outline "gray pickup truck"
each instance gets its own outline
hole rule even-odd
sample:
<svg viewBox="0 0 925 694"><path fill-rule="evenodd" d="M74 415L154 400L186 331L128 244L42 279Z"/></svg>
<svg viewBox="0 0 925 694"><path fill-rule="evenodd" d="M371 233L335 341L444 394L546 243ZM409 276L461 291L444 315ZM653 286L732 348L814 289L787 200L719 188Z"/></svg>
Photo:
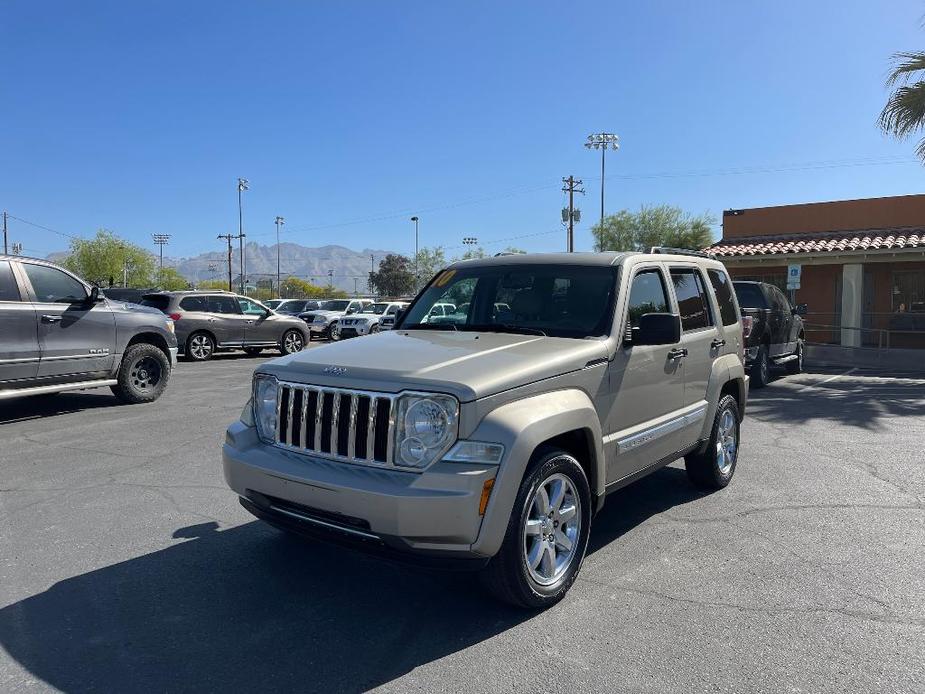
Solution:
<svg viewBox="0 0 925 694"><path fill-rule="evenodd" d="M90 286L66 270L46 261L0 254L0 399L109 386L117 397L128 403L150 402L158 398L164 390L177 357L177 344L172 320L155 310L107 299L98 288Z"/></svg>
<svg viewBox="0 0 925 694"><path fill-rule="evenodd" d="M545 607L562 598L577 576L586 551L593 516L603 507L607 494L683 456L690 480L701 489L726 487L735 471L747 389L739 308L727 272L720 263L700 254L655 249L649 253L514 255L458 262L437 274L402 315L394 330L264 362L254 373L252 399L226 433L223 449L224 476L246 509L272 525L297 534L345 543L372 552L409 561L477 569L496 596L523 607ZM427 319L436 303L465 307L440 324Z"/></svg>

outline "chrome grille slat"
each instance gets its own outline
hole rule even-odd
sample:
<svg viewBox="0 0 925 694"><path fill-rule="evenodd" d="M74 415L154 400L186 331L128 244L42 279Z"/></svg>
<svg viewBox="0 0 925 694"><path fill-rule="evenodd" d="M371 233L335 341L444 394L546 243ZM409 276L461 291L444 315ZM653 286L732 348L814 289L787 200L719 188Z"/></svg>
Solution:
<svg viewBox="0 0 925 694"><path fill-rule="evenodd" d="M352 462L379 467L393 466L394 405L397 396L377 392L289 383L280 383L277 401L276 442L280 447L345 462ZM377 440L381 441L385 434L387 438L385 461L382 457L383 450L380 443L377 459ZM367 414L360 415L360 402L368 402ZM359 425L366 423L365 445ZM322 450L322 438L327 438L330 444ZM315 403L313 409L309 400L314 395ZM301 399L297 406L295 400L296 392ZM324 402L329 399L327 413ZM341 445L345 433L346 443Z"/></svg>
<svg viewBox="0 0 925 694"><path fill-rule="evenodd" d="M356 426L358 403L359 396L355 392L351 396L351 401L349 417L348 442L347 457L351 459L355 459L356 430Z"/></svg>

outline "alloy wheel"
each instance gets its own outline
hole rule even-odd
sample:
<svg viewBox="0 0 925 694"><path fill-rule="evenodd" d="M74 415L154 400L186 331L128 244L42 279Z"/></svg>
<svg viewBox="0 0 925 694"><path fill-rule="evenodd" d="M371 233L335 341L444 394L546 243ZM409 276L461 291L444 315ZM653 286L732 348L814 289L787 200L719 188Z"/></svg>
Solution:
<svg viewBox="0 0 925 694"><path fill-rule="evenodd" d="M212 354L212 344L210 339L207 335L195 335L190 341L190 351L193 357L197 359L206 359Z"/></svg>
<svg viewBox="0 0 925 694"><path fill-rule="evenodd" d="M131 382L135 388L141 391L146 391L149 389L155 388L160 381L162 376L162 369L161 365L157 360L150 356L144 356L139 359L131 366L130 375Z"/></svg>
<svg viewBox="0 0 925 694"><path fill-rule="evenodd" d="M577 553L581 529L581 501L574 484L568 476L557 472L539 485L528 502L524 531L523 556L528 573L535 582L541 585L551 585L560 579L569 569Z"/></svg>
<svg viewBox="0 0 925 694"><path fill-rule="evenodd" d="M734 413L728 408L722 412L716 434L716 465L723 476L727 475L735 462L737 451L737 442L736 419Z"/></svg>
<svg viewBox="0 0 925 694"><path fill-rule="evenodd" d="M284 337L284 349L288 355L302 350L304 345L304 341L301 335L296 331L289 331Z"/></svg>

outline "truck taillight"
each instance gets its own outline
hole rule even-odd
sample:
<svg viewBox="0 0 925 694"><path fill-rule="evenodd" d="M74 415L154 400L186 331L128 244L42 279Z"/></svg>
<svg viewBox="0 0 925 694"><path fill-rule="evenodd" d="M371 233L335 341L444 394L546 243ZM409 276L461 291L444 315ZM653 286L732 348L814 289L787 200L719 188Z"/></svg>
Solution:
<svg viewBox="0 0 925 694"><path fill-rule="evenodd" d="M171 313L167 315L175 322L180 320L182 314L178 313L174 312L176 313Z"/></svg>
<svg viewBox="0 0 925 694"><path fill-rule="evenodd" d="M743 340L748 339L752 331L754 321L753 317L749 316L742 316L742 322Z"/></svg>

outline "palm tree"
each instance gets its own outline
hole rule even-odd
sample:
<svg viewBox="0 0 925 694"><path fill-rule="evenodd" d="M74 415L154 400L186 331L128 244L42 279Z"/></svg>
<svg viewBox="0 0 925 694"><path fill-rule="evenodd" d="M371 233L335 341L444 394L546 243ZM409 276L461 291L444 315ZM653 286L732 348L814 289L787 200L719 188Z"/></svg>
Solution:
<svg viewBox="0 0 925 694"><path fill-rule="evenodd" d="M902 52L894 55L894 64L887 80L887 87L896 87L879 116L879 125L884 132L903 139L925 128L925 52ZM916 146L916 154L925 161L925 137Z"/></svg>

